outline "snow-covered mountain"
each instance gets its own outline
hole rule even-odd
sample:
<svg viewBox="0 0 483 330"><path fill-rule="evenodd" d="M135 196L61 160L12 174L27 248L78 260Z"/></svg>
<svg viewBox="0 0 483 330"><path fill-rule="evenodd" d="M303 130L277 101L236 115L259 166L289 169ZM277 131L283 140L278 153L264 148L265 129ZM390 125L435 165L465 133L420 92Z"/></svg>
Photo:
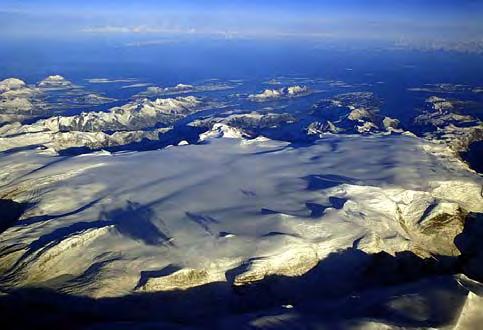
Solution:
<svg viewBox="0 0 483 330"><path fill-rule="evenodd" d="M200 100L191 96L172 99L157 99L153 101L146 99L129 103L120 107L111 108L108 112L85 112L75 116L59 116L40 121L31 126L33 130L41 128L54 132L79 131L95 132L100 131L132 130L153 127L157 124L164 125L169 125L182 117L204 109Z"/></svg>
<svg viewBox="0 0 483 330"><path fill-rule="evenodd" d="M311 93L308 87L295 85L296 86L292 86L278 89L267 89L262 92L258 94L250 94L247 98L253 101L261 102L280 99L286 98L290 98L304 96L305 96Z"/></svg>
<svg viewBox="0 0 483 330"><path fill-rule="evenodd" d="M8 78L0 82L0 124L19 122L40 118L74 108L80 108L106 104L116 101L117 100L75 85L60 75L54 75L46 78L35 85L27 83L17 78Z"/></svg>
<svg viewBox="0 0 483 330"><path fill-rule="evenodd" d="M460 111L465 102L435 96L426 98L422 109L409 126L381 111L381 102L373 92L348 92L318 99L316 103L294 111L288 107L266 107L233 93L222 98L186 96L171 98L128 97L118 106L73 114L55 114L27 123L16 121L0 125L0 216L0 293L12 300L17 292L27 292L20 305L46 297L30 289L37 286L54 296L46 302L54 311L68 307L69 311L60 314L76 317L87 314L110 321L118 320L120 310L126 320L196 324L199 317L212 327L226 328L248 320L291 328L291 318L299 316L320 325L330 314L335 328L350 328L348 317L363 328L387 328L392 323L373 317L379 309L413 323L467 328L479 321L483 275L480 237L483 208L482 177L461 160L458 153L482 139L480 119ZM64 78L53 76L34 86L12 78L0 83L0 98L32 100L33 112L40 95L79 88ZM265 91L262 98L290 102L292 97L306 95L311 89L300 88ZM72 99L79 104L112 102L110 97L84 91L73 92ZM444 321L428 312L439 308L448 316ZM176 85L177 92L188 93L198 88ZM167 86L150 95L176 92ZM9 107L13 115L25 111ZM186 308L197 312L187 317Z"/></svg>
<svg viewBox="0 0 483 330"><path fill-rule="evenodd" d="M77 147L86 147L92 149L98 149L129 144L146 140L154 141L159 139L161 135L171 130L170 126L180 119L214 105L209 103L205 103L192 96L169 99L157 99L153 101L146 99L133 101L119 107L112 108L106 112L86 112L73 116L57 116L40 120L30 125L11 124L2 127L3 137L0 137L0 149L6 150L20 146L43 145L57 151Z"/></svg>
<svg viewBox="0 0 483 330"><path fill-rule="evenodd" d="M71 294L100 298L144 292L161 292L199 288L216 283L226 283L225 299L235 299L237 293L228 287L252 289L253 285L269 285L274 277L293 278L308 276L327 260L350 249L369 255L412 253L416 261L433 257L457 258L460 252L454 241L463 229L464 220L469 212L482 212L481 178L471 173L456 159L450 162L436 153L443 147L413 137L395 136L388 138L328 135L309 148L294 148L285 143L266 139L244 140L240 135L230 134L231 139L206 136L204 145L194 145L140 153L117 154L93 154L86 156L57 158L36 150L6 155L0 159L7 175L2 178L2 197L21 204L34 202L23 214L16 225L3 233L1 243L2 287L10 288L38 285ZM342 273L339 280L327 280L341 292L349 292L354 284ZM272 300L262 302L264 308L272 307L282 299L275 296ZM366 258L358 267L368 268L376 259ZM351 272L351 262L338 268L337 272ZM445 274L443 265L436 264L435 274ZM306 284L305 295L316 288ZM284 293L290 301L296 297L288 291ZM412 265L399 271L411 272Z"/></svg>

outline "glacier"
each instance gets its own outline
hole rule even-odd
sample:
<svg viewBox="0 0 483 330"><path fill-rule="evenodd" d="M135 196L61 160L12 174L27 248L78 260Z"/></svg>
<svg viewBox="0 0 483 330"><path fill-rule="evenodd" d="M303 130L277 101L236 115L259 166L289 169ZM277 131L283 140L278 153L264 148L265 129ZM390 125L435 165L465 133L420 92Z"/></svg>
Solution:
<svg viewBox="0 0 483 330"><path fill-rule="evenodd" d="M333 255L352 249L371 255L386 253L391 256L411 252L417 260L431 259L433 255L456 258L461 254L453 242L462 231L466 214L483 212L480 177L468 171L460 160L448 161L441 157L441 146L414 137L398 136L326 136L310 147L298 149L285 142L259 138L249 140L232 133L229 139L219 135L206 136L202 145L187 145L154 151L113 154L101 152L73 157L54 156L42 150L28 150L2 156L2 198L30 204L15 225L3 232L0 248L2 290L38 286L59 292L96 298L121 297L138 293L152 293L199 288L216 283L226 283L234 288L251 288L274 277L297 278L308 274ZM350 284L336 282L343 293Z"/></svg>
<svg viewBox="0 0 483 330"><path fill-rule="evenodd" d="M482 177L458 156L471 144L482 139L480 119L460 112L463 102L434 95L426 97L423 109L410 125L380 112L380 101L372 92L346 92L319 100L300 114L283 107L243 108L233 100L285 102L299 96L307 96L315 89L287 87L259 94L230 94L221 101L204 95L167 97L171 95L225 90L222 83L199 85L178 84L173 87L153 87L110 108L69 114L48 112L54 106L41 96L75 90L71 97L77 105L109 104L114 99L82 88L56 74L33 86L15 78L0 82L0 99L10 103L18 97L31 103L33 109L44 101L43 117L12 117L0 127L0 196L2 217L0 243L0 307L16 315L12 308L43 301L52 313L48 316L63 322L87 314L114 328L120 320L172 327L180 324L223 329L243 324L259 328L293 328L301 318L306 325L342 328L390 328L395 323L421 327L434 326L450 329L470 329L480 321L483 274L480 237L483 210ZM9 115L21 115L31 110L23 104L22 108L7 104ZM98 78L91 83L107 84L111 81Z"/></svg>

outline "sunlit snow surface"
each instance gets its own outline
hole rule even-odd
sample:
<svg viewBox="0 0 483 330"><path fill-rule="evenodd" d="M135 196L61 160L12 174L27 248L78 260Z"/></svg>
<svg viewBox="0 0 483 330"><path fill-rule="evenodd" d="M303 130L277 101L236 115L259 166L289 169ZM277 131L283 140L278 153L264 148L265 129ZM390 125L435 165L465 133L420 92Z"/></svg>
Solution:
<svg viewBox="0 0 483 330"><path fill-rule="evenodd" d="M353 246L367 252L437 249L425 246L426 237L405 227L416 228L422 208L414 207L413 214L406 215L406 226L400 224L401 214L409 204L440 202L459 203L469 210L481 212L480 178L464 170L459 162L447 162L426 151L437 147L412 137L389 137L329 136L306 148L295 148L286 143L261 139L249 141L225 138L209 139L207 144L176 147L158 151L111 154L92 154L73 157L55 157L36 151L25 151L3 156L1 160L5 172L3 192L8 197L35 203L35 207L21 217L19 223L2 234L2 266L5 278L1 281L7 286L44 285L66 292L97 297L125 295L137 291L158 291L196 286L212 282L225 281L227 272L248 263L247 270L231 280L236 284L252 273L257 281L270 274L291 276L302 275L331 253ZM184 268L203 272L198 280L182 281L177 285L163 279L163 275L141 276L164 269L179 270ZM465 194L447 194L448 187L462 190ZM91 275L93 264L99 265Z"/></svg>
<svg viewBox="0 0 483 330"><path fill-rule="evenodd" d="M136 79L91 78L89 84L140 84L129 98L117 101L55 75L33 86L16 80L3 81L0 96L4 124L0 128L0 200L17 202L24 212L0 235L0 288L10 294L33 287L43 287L51 292L102 299L116 296L121 305L95 307L95 301L71 302L105 315L124 307L127 319L195 322L197 314L185 315L187 306L223 328L241 323L261 328L291 328L298 317L308 324L338 325L357 328L384 326L392 321L373 312L381 306L416 326L437 325L470 327L478 322L478 308L481 304L481 285L466 277L479 278L479 267L460 265L458 256L469 248L456 243L465 230L465 218L483 212L482 178L457 156L483 136L479 115L464 113L475 104L452 95L441 97L441 90L459 90L457 85L443 85L411 89L408 93L422 93L416 118L406 118L381 111L381 100L368 86L318 79L280 77L255 86L244 86L243 81L209 81L196 85L178 84L173 87L148 87ZM364 303L358 310L350 306L354 291ZM317 308L330 315L334 306L342 306L333 318L317 315ZM146 310L133 308L127 297L140 299ZM434 295L447 300L436 317L432 311L439 302ZM159 304L169 306L161 313L148 313ZM76 109L85 107L86 111L68 110L69 98ZM62 305L63 298L56 298L54 305ZM116 316L110 315L106 322L115 322ZM325 95L324 88L335 88Z"/></svg>

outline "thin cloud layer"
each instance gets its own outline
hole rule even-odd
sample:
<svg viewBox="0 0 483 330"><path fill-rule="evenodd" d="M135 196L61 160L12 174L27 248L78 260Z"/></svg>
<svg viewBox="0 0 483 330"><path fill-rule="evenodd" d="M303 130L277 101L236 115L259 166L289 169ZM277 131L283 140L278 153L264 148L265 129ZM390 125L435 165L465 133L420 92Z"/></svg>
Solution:
<svg viewBox="0 0 483 330"><path fill-rule="evenodd" d="M99 3L72 1L68 3L51 0L39 4L32 1L19 2L7 0L0 7L0 37L29 36L71 36L75 35L96 36L115 35L134 36L145 35L168 36L193 36L232 38L292 38L385 40L393 42L404 40L410 43L419 43L423 40L435 40L439 43L470 42L481 42L483 34L483 24L480 19L483 13L483 4L473 1L395 1L387 2L378 0L366 1L345 0L335 3L327 1L300 0L296 5L289 1L266 1L262 3L253 1L232 1L228 3L220 1L208 1L201 3L192 1L178 2L168 1L161 4L151 1L145 1L141 4L133 1L114 2L110 1Z"/></svg>

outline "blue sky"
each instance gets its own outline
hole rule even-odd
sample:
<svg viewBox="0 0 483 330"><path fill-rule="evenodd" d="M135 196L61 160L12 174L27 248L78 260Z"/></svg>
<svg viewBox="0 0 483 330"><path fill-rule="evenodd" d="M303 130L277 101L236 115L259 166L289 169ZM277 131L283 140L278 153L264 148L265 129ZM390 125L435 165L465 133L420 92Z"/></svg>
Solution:
<svg viewBox="0 0 483 330"><path fill-rule="evenodd" d="M132 36L171 37L187 36L234 38L296 38L400 40L410 41L427 40L468 41L483 40L483 1L471 0L349 0L326 1L322 0L272 1L241 0L223 1L218 0L156 1L137 1L109 0L105 1L79 0L60 1L56 0L1 0L0 5L0 36L13 38L22 37L58 37L86 35L93 36L119 35Z"/></svg>

